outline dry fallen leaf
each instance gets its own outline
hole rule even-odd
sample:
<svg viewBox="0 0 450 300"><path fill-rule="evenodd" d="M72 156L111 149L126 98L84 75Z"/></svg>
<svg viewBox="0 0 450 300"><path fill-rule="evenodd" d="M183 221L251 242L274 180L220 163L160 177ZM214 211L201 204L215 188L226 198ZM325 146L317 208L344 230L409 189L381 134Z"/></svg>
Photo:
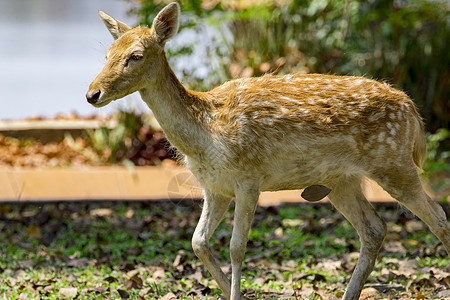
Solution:
<svg viewBox="0 0 450 300"><path fill-rule="evenodd" d="M76 297L78 293L78 289L73 287L67 287L65 288L61 288L58 294L63 297Z"/></svg>
<svg viewBox="0 0 450 300"><path fill-rule="evenodd" d="M417 294L415 298L419 300L423 300L427 298L426 297L424 294L420 293L418 294Z"/></svg>
<svg viewBox="0 0 450 300"><path fill-rule="evenodd" d="M97 208L99 209L94 209L90 211L90 215L92 216L103 217L107 217L112 215L112 210L108 208Z"/></svg>
<svg viewBox="0 0 450 300"><path fill-rule="evenodd" d="M422 231L424 230L424 226L423 222L422 222L418 220L410 220L405 223L405 229L409 232L417 232Z"/></svg>
<svg viewBox="0 0 450 300"><path fill-rule="evenodd" d="M119 294L122 300L129 299L130 295L129 294L126 290L121 289L117 289L117 291Z"/></svg>
<svg viewBox="0 0 450 300"><path fill-rule="evenodd" d="M192 279L198 282L200 282L203 278L203 276L200 270L198 268L195 273L188 276L187 277L188 279Z"/></svg>
<svg viewBox="0 0 450 300"><path fill-rule="evenodd" d="M386 243L385 243L383 247L386 252L393 253L397 253L406 254L407 252L407 251L400 241L391 241Z"/></svg>
<svg viewBox="0 0 450 300"><path fill-rule="evenodd" d="M141 289L143 286L143 280L136 275L134 275L125 282L125 286L130 289Z"/></svg>
<svg viewBox="0 0 450 300"><path fill-rule="evenodd" d="M36 224L31 224L27 229L27 235L32 238L39 239L42 237L42 234L40 226Z"/></svg>
<svg viewBox="0 0 450 300"><path fill-rule="evenodd" d="M438 292L436 296L439 298L443 298L448 299L450 298L450 289L446 289L448 290L443 290L439 292Z"/></svg>
<svg viewBox="0 0 450 300"><path fill-rule="evenodd" d="M377 296L379 293L376 288L370 287L368 288L366 288L361 291L360 299L369 299L371 297Z"/></svg>
<svg viewBox="0 0 450 300"><path fill-rule="evenodd" d="M174 300L178 299L176 295L174 293L170 292L164 296L159 299L162 300Z"/></svg>
<svg viewBox="0 0 450 300"><path fill-rule="evenodd" d="M87 258L73 258L75 259L71 259L67 262L67 266L70 267L80 267L87 266L89 263L89 259Z"/></svg>

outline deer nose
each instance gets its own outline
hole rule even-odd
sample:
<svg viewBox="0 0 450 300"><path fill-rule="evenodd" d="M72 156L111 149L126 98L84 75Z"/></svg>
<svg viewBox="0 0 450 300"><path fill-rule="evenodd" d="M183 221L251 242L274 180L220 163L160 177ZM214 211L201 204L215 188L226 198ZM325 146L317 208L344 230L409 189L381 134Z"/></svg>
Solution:
<svg viewBox="0 0 450 300"><path fill-rule="evenodd" d="M95 91L88 91L86 95L86 97L87 101L91 104L93 104L97 103L99 99L101 94L101 90L97 90Z"/></svg>

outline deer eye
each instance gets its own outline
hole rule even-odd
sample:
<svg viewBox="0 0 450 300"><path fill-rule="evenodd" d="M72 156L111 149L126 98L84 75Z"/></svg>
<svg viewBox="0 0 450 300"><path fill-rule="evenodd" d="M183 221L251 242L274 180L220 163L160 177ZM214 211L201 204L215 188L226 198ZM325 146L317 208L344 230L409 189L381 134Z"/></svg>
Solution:
<svg viewBox="0 0 450 300"><path fill-rule="evenodd" d="M133 61L138 61L144 58L143 54L139 52L140 53L133 53L129 56L127 60L126 59L125 67L127 67L130 62Z"/></svg>
<svg viewBox="0 0 450 300"><path fill-rule="evenodd" d="M143 57L143 55L141 54L132 54L129 59L131 60L138 61L136 60L141 60Z"/></svg>

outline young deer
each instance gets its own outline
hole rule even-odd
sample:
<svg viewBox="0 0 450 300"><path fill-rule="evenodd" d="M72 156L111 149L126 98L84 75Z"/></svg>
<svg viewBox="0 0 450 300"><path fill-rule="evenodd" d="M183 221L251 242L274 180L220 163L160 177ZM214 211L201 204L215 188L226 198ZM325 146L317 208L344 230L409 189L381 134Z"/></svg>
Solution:
<svg viewBox="0 0 450 300"><path fill-rule="evenodd" d="M313 187L317 190L322 186L330 187L329 200L354 226L361 239L360 256L344 296L345 299L358 299L362 288L373 268L386 231L385 224L364 196L361 187L363 175L372 178L394 197L425 222L450 254L450 229L444 210L425 194L417 173L425 158L426 148L423 124L412 101L402 92L394 89L387 84L359 77L320 75L316 74L278 76L266 75L262 77L233 80L205 93L186 90L176 77L168 64L164 50L165 43L177 33L180 11L178 3L170 3L156 16L150 29L141 27L131 28L100 11L100 17L116 40L107 53L107 64L90 86L86 96L89 103L98 108L138 90L151 109L171 143L185 155L185 162L203 187L205 199L201 216L192 240L193 249L215 279L227 299L244 299L240 292L241 268L251 225L260 192ZM234 226L230 244L232 271L230 282L209 250L209 240L228 208L232 197L235 202Z"/></svg>

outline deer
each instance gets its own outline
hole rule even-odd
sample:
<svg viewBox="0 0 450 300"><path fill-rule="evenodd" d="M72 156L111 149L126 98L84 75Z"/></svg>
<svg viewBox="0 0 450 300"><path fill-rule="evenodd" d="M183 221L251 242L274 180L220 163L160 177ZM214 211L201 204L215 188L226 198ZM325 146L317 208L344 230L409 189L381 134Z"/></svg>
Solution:
<svg viewBox="0 0 450 300"><path fill-rule="evenodd" d="M423 122L412 100L403 92L386 83L362 77L313 74L266 75L232 80L207 92L197 92L186 89L170 67L164 50L166 42L176 35L179 25L180 5L173 1L163 8L154 19L151 27L130 27L99 10L100 17L115 40L106 55L106 64L90 85L86 97L88 102L95 107L102 107L137 90L156 118L170 143L184 156L184 162L201 185L204 197L201 215L192 237L192 247L195 254L206 267L228 300L246 299L240 288L243 264L250 230L260 193L266 191L305 189L305 197L313 201L328 195L329 201L355 227L360 239L360 255L343 297L347 300L359 298L362 289L373 268L386 233L386 224L365 197L361 185L364 177L373 179L394 198L424 221L450 254L450 227L443 209L425 193L417 171L422 167L426 154L426 141ZM231 281L211 252L209 241L233 200L235 205L233 227L229 248L231 261Z"/></svg>

